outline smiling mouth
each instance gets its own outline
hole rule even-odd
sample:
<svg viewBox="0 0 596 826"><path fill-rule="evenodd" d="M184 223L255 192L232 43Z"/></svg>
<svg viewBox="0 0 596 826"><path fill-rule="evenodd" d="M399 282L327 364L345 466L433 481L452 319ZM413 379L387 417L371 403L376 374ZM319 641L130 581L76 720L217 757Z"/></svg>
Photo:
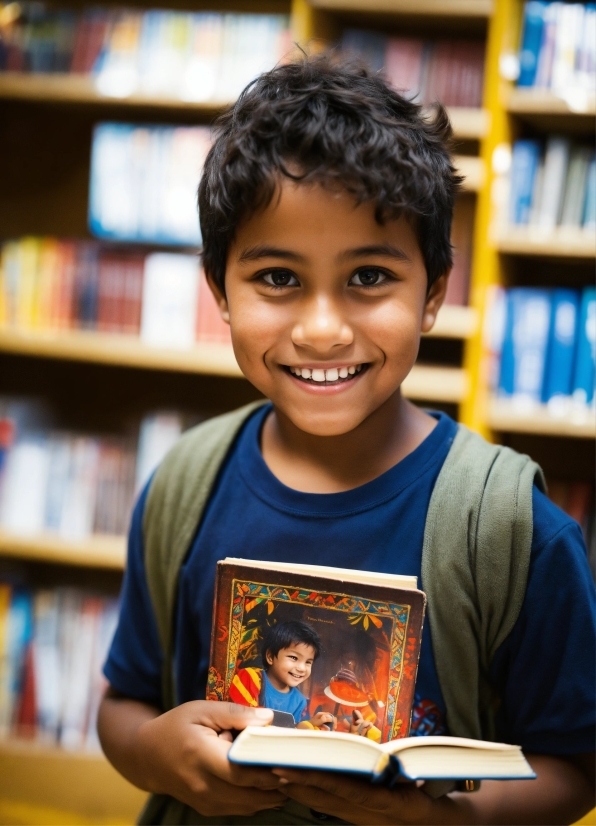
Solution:
<svg viewBox="0 0 596 826"><path fill-rule="evenodd" d="M366 363L344 367L323 369L315 368L305 368L286 366L284 369L288 371L291 375L301 381L312 384L325 385L336 385L351 381L368 368L368 363Z"/></svg>

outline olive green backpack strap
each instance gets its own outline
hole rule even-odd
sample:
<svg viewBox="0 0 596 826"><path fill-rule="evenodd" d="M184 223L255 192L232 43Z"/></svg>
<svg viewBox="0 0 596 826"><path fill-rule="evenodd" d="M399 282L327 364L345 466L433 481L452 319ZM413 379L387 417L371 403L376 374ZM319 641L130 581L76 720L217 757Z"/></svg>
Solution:
<svg viewBox="0 0 596 826"><path fill-rule="evenodd" d="M488 680L489 667L495 652L514 627L525 597L533 531L532 489L535 482L543 492L547 488L540 467L529 458L506 447L491 444L460 424L457 433L434 487L426 520L422 559L422 588L426 593L435 665L445 704L448 729L451 735L494 740L495 701Z"/></svg>
<svg viewBox="0 0 596 826"><path fill-rule="evenodd" d="M165 711L177 705L173 669L173 636L172 629L179 571L195 535L215 480L234 440L245 421L263 402L256 402L234 411L208 420L187 431L169 452L156 471L150 485L143 516L144 561L148 588L155 616L164 662L162 685L162 700Z"/></svg>

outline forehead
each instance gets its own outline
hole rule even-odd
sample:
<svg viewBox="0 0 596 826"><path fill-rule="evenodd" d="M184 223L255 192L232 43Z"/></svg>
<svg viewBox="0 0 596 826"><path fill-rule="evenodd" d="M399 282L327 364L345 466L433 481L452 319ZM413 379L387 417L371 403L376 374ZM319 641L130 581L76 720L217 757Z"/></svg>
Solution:
<svg viewBox="0 0 596 826"><path fill-rule="evenodd" d="M293 250L306 257L339 257L348 249L378 245L391 245L400 249L413 261L423 261L416 233L411 223L406 217L378 222L375 217L375 203L370 201L358 204L353 196L344 189L327 187L314 183L298 183L284 177L279 183L270 203L241 222L229 251L229 260L240 260L246 251L261 245Z"/></svg>

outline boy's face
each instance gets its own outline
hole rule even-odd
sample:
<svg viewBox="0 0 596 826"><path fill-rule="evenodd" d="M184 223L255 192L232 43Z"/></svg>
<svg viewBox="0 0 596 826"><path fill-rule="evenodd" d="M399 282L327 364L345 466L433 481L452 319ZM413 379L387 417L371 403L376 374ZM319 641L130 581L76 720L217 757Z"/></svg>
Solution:
<svg viewBox="0 0 596 826"><path fill-rule="evenodd" d="M421 332L431 329L443 298L446 279L441 277L427 295L427 275L415 231L405 218L380 224L374 218L374 205L368 202L358 206L346 191L331 192L318 185L303 185L284 179L270 205L241 224L229 252L226 273L226 297L218 296L223 317L230 322L235 355L244 374L298 429L314 435L329 436L349 433L396 395L417 358Z"/></svg>
<svg viewBox="0 0 596 826"><path fill-rule="evenodd" d="M275 657L268 650L266 657L268 664L267 674L274 687L280 691L287 691L305 681L310 676L315 656L313 647L304 643L296 643L286 648L281 649Z"/></svg>

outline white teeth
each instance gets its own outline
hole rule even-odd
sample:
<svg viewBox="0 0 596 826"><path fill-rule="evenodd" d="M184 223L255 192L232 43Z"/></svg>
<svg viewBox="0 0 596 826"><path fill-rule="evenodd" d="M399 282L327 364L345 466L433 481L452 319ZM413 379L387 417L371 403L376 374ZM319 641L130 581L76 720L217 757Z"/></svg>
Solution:
<svg viewBox="0 0 596 826"><path fill-rule="evenodd" d="M302 378L305 379L310 379L311 377L311 370L307 368L303 368L300 372Z"/></svg>
<svg viewBox="0 0 596 826"><path fill-rule="evenodd" d="M348 368L346 367L341 367L338 372L339 378L347 378L348 374Z"/></svg>
<svg viewBox="0 0 596 826"><path fill-rule="evenodd" d="M332 368L325 371L326 377L326 381L331 381L329 382L337 381L339 377L339 372L337 368Z"/></svg>
<svg viewBox="0 0 596 826"><path fill-rule="evenodd" d="M356 368L355 366L352 366L348 367L348 372L350 375L354 375L356 372Z"/></svg>
<svg viewBox="0 0 596 826"><path fill-rule="evenodd" d="M325 380L325 370L319 369L313 369L312 372L312 380L316 382L324 382Z"/></svg>
<svg viewBox="0 0 596 826"><path fill-rule="evenodd" d="M290 372L297 377L307 380L311 380L320 383L328 382L332 383L338 381L338 379L345 379L361 372L363 364L346 367L325 369L318 368L310 369L312 368L289 367Z"/></svg>

